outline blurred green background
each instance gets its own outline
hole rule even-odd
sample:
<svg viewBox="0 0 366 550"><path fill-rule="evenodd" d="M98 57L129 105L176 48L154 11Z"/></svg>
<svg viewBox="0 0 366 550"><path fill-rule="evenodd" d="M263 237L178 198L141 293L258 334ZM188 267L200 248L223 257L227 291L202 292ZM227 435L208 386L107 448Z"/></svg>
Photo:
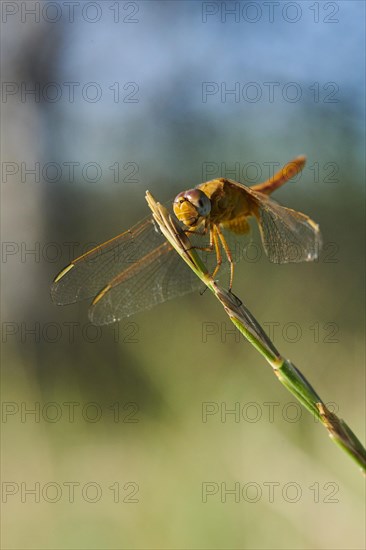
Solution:
<svg viewBox="0 0 366 550"><path fill-rule="evenodd" d="M144 190L148 189L162 202L208 178L228 175L251 185L269 177L269 163L278 167L301 153L309 157L302 176L281 189L275 197L283 204L309 214L321 227L325 246L318 262L311 264L270 265L262 252L258 261L243 261L236 269L234 289L273 338L276 346L299 367L318 392L364 441L365 427L364 322L364 35L364 2L83 2L76 4L61 2L2 2L2 135L3 139L2 206L2 548L147 548L364 549L364 483L354 463L331 442L326 433L278 382L263 359L233 330L222 310L209 292L179 298L113 326L94 329L88 322L86 303L57 309L51 302L48 289L58 271L93 243L101 242L125 230L147 214ZM259 245L258 234L253 232L253 245Z"/></svg>

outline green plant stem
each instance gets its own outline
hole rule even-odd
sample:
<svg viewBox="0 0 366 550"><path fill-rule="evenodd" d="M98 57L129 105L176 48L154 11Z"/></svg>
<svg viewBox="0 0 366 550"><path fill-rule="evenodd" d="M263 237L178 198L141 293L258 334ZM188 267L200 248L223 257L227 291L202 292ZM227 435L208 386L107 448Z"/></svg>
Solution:
<svg viewBox="0 0 366 550"><path fill-rule="evenodd" d="M232 293L219 287L212 278L199 255L178 223L170 215L166 208L156 201L147 190L146 199L153 213L153 216L161 231L182 258L222 304L231 321L244 336L269 363L278 379L298 400L305 407L325 426L332 440L336 442L358 465L364 474L366 470L366 450L356 436L344 421L328 410L325 404L306 379L296 367L279 353L260 325L242 302Z"/></svg>

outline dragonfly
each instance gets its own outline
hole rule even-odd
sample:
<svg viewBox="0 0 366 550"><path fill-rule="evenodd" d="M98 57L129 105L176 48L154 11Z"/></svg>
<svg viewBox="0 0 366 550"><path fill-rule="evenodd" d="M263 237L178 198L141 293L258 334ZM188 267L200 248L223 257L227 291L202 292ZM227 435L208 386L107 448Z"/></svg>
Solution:
<svg viewBox="0 0 366 550"><path fill-rule="evenodd" d="M226 178L218 178L199 184L194 188L178 194L172 202L173 212L193 246L202 256L214 279L224 273L230 273L229 288L231 292L234 276L234 266L242 257L237 246L250 231L250 220L254 219L258 225L264 250L271 262L280 263L310 261L317 260L321 247L321 235L318 225L305 214L280 205L269 197L273 192L301 171L306 161L306 156L298 156L267 180L251 187ZM98 325L109 324L151 308L158 304L194 291L202 290L202 282L185 263L159 230L151 215L140 221L130 229L87 252L74 260L57 275L51 287L51 295L55 304L62 305L74 303L88 298L92 300L89 310L89 317L92 323Z"/></svg>

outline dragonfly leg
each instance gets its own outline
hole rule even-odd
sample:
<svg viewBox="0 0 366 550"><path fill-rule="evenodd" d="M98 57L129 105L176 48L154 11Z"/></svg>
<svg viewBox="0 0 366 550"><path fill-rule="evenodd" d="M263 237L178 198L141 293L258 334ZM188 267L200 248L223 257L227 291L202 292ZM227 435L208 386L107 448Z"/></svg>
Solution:
<svg viewBox="0 0 366 550"><path fill-rule="evenodd" d="M229 290L231 290L232 285L233 269L233 265L231 253L229 248L223 236L220 231L216 225L209 228L210 234L210 242L209 246L205 247L194 247L203 250L211 251L215 250L216 256L216 266L211 276L214 280L222 264L222 255L221 251L220 240L227 255L228 259L230 263L231 271L230 282L230 286Z"/></svg>
<svg viewBox="0 0 366 550"><path fill-rule="evenodd" d="M208 246L193 246L192 248L203 251L207 251L212 252L215 250L216 256L216 266L211 276L214 280L222 264L222 255L220 245L220 240L225 251L229 261L231 270L229 291L231 291L232 284L233 280L233 262L231 252L228 246L224 237L220 231L217 226L213 226L209 228L206 227L203 232L199 232L194 230L186 230L185 233L192 233L196 234L203 235L207 234L208 229L210 233L210 241Z"/></svg>
<svg viewBox="0 0 366 550"><path fill-rule="evenodd" d="M210 241L208 245L200 247L201 246L192 245L192 248L197 250L213 252L214 247L211 230L210 231ZM206 226L203 231L198 231L191 229L183 230L187 234L194 234L198 235L203 236L207 235L208 228Z"/></svg>
<svg viewBox="0 0 366 550"><path fill-rule="evenodd" d="M221 242L223 248L226 254L228 260L230 264L230 278L229 291L231 292L232 287L233 283L234 271L234 264L230 248L222 232L218 226L216 226L216 230L219 238Z"/></svg>
<svg viewBox="0 0 366 550"><path fill-rule="evenodd" d="M203 236L207 234L207 228L205 227L202 231L198 231L193 229L185 229L184 231L187 235L187 233L194 234L198 235Z"/></svg>
<svg viewBox="0 0 366 550"><path fill-rule="evenodd" d="M201 246L193 246L191 247L197 250L213 252L215 249L217 263L215 268L212 274L212 278L216 278L215 277L222 263L222 258L219 240L217 235L215 226L209 229L210 235L210 240L209 245L200 247ZM193 231L189 231L192 233L197 233L199 232ZM204 234L208 233L206 229ZM201 234L203 233L198 233Z"/></svg>
<svg viewBox="0 0 366 550"><path fill-rule="evenodd" d="M210 241L215 249L216 254L217 264L214 271L212 275L213 280L214 279L222 263L222 256L219 241L218 234L218 230L216 226L213 226L210 230Z"/></svg>

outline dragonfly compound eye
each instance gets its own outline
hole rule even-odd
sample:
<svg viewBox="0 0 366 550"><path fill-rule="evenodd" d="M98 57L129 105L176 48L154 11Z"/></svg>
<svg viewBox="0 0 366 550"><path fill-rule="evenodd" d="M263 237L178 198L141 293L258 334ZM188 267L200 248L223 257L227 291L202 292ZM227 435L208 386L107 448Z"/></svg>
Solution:
<svg viewBox="0 0 366 550"><path fill-rule="evenodd" d="M210 199L199 189L193 189L181 193L175 197L173 206L176 217L188 227L194 226L210 213L211 207Z"/></svg>
<svg viewBox="0 0 366 550"><path fill-rule="evenodd" d="M206 196L204 192L199 189L193 189L184 193L186 199L194 206L198 213L200 217L206 217L210 213L211 207L211 203L210 199Z"/></svg>

